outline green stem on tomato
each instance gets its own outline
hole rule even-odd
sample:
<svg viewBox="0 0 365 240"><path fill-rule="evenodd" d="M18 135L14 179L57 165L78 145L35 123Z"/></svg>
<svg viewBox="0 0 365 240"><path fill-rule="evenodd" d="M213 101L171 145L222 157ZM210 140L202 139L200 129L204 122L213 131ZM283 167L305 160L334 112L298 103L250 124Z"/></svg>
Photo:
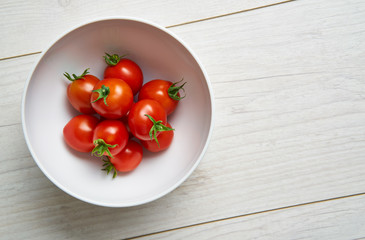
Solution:
<svg viewBox="0 0 365 240"><path fill-rule="evenodd" d="M80 76L75 75L77 74L72 74L72 77L69 73L65 72L63 75L69 80L73 82L74 81L79 79L83 79L85 75L86 75L90 72L88 70L91 68L87 68Z"/></svg>
<svg viewBox="0 0 365 240"><path fill-rule="evenodd" d="M151 115L145 114L145 116L146 116L152 121L153 125L150 130L149 133L150 139L152 140L154 139L160 148L160 146L157 137L157 133L163 131L170 131L175 130L175 129L168 127L164 125L163 125L161 120L157 121L150 116Z"/></svg>
<svg viewBox="0 0 365 240"><path fill-rule="evenodd" d="M103 98L104 100L105 105L108 106L107 101L106 103L106 98L107 98L110 92L110 91L109 87L107 87L104 85L102 85L100 89L93 90L92 92L96 92L100 94L99 95L97 99L91 102L93 103Z"/></svg>
<svg viewBox="0 0 365 240"><path fill-rule="evenodd" d="M186 94L185 93L185 89L183 88L186 83L185 81L182 85L178 86L174 86L183 81L183 77L181 80L172 84L168 89L168 94L170 97L171 98L178 101L184 98L185 98ZM178 94L180 89L182 89L184 93L184 96L182 97L181 98Z"/></svg>
<svg viewBox="0 0 365 240"><path fill-rule="evenodd" d="M109 157L106 156L106 159L108 160L103 159L104 164L103 165L104 168L101 169L104 171L106 171L107 175L112 171L113 171L113 180L117 175L117 171L115 167L111 162L109 158Z"/></svg>
<svg viewBox="0 0 365 240"><path fill-rule="evenodd" d="M113 158L113 157L110 152L109 148L113 148L117 146L117 144L114 145L108 144L102 139L98 139L94 141L94 145L95 145L94 149L92 151L92 155L94 155L98 157L102 157L103 156L105 152L111 157Z"/></svg>
<svg viewBox="0 0 365 240"><path fill-rule="evenodd" d="M126 54L120 56L117 54L109 55L111 54L105 53L106 55L104 57L105 61L109 66L113 66L117 65L122 58L126 56Z"/></svg>

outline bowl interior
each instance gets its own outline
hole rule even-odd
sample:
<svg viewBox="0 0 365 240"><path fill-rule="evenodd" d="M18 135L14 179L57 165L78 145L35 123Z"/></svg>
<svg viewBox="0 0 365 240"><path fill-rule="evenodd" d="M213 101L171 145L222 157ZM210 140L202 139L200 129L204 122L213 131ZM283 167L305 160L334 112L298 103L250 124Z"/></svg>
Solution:
<svg viewBox="0 0 365 240"><path fill-rule="evenodd" d="M27 83L23 100L23 124L25 136L30 150L37 164L49 179L62 189L73 196L90 203L105 206L119 207L136 205L148 202L162 196L177 187L192 171L196 166L204 153L212 127L212 98L209 83L200 65L187 48L166 30L152 24L131 19L109 19L86 24L66 34L57 41L44 53ZM182 100L173 114L169 116L169 121L175 129L175 136L172 144L168 150L157 154L144 151L144 156L140 166L131 173L121 174L114 180L101 169L102 161L95 157L91 157L89 153L79 153L69 148L64 142L62 132L64 126L72 117L78 115L68 102L66 95L66 87L70 82L62 76L64 72L75 73L82 73L84 69L90 68L90 73L102 79L103 73L106 65L102 57L105 52L112 53L125 54L140 66L144 75L144 82L157 78L169 80L174 82L183 78L186 83L186 98Z"/></svg>

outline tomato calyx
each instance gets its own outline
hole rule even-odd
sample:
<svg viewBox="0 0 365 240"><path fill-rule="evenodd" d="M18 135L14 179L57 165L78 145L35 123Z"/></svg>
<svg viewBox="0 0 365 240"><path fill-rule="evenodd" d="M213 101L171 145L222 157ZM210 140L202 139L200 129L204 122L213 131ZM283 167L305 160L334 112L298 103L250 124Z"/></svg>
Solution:
<svg viewBox="0 0 365 240"><path fill-rule="evenodd" d="M111 162L109 158L110 157L106 157L106 161L104 158L103 160L104 164L103 165L104 168L101 169L104 171L106 171L107 175L112 171L113 171L113 180L117 175L117 171L115 167Z"/></svg>
<svg viewBox="0 0 365 240"><path fill-rule="evenodd" d="M94 142L95 147L92 151L92 155L94 155L98 157L102 157L103 156L105 152L111 157L113 158L113 157L110 152L109 148L113 148L117 146L117 144L114 145L108 144L102 139L96 139Z"/></svg>
<svg viewBox="0 0 365 240"><path fill-rule="evenodd" d="M172 84L168 89L168 93L169 97L173 99L178 101L184 98L185 98L186 94L185 93L185 89L183 88L186 83L185 81L182 85L178 86L175 86L184 80L182 78L181 80ZM184 96L182 97L181 98L178 94L180 89L182 89L184 93Z"/></svg>
<svg viewBox="0 0 365 240"><path fill-rule="evenodd" d="M157 121L150 116L151 115L145 114L145 116L146 116L152 121L153 125L150 130L149 133L150 138L151 140L155 140L159 147L160 147L157 137L157 133L163 131L170 131L175 130L175 129L168 127L164 125L163 125L161 120Z"/></svg>
<svg viewBox="0 0 365 240"><path fill-rule="evenodd" d="M105 53L106 55L104 57L105 61L109 66L113 66L117 65L122 58L126 56L126 54L120 56L117 54L109 55L111 54Z"/></svg>
<svg viewBox="0 0 365 240"><path fill-rule="evenodd" d="M75 75L77 74L72 74L72 77L69 73L65 72L63 75L69 80L73 82L74 81L79 79L83 79L85 75L86 75L90 72L88 70L91 68L87 68L80 76Z"/></svg>
<svg viewBox="0 0 365 240"><path fill-rule="evenodd" d="M104 85L102 85L101 88L91 91L93 92L97 92L99 95L97 99L91 102L93 103L103 98L104 100L105 105L108 106L107 101L106 103L106 98L107 98L110 92L110 91L109 87L107 87Z"/></svg>

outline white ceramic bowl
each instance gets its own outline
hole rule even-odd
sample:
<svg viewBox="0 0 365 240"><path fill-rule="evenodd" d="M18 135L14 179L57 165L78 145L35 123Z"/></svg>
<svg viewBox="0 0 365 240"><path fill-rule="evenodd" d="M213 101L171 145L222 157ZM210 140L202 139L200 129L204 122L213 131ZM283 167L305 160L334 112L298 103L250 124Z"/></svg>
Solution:
<svg viewBox="0 0 365 240"><path fill-rule="evenodd" d="M212 132L214 105L211 87L205 70L191 49L170 31L153 23L139 19L118 17L98 20L81 25L61 36L44 51L26 83L22 103L22 120L24 135L30 151L37 165L52 182L67 193L81 200L98 205L112 207L122 207L133 206L149 202L165 195L180 185L195 169L204 155ZM111 53L126 54L140 66L143 72L145 82L158 78L178 82L183 76L186 83L186 98L180 102L175 112L169 117L169 121L176 130L173 142L169 149L157 154L144 151L144 157L137 169L127 174L121 174L115 179L101 170L102 162L88 153L79 153L69 148L64 141L62 131L65 124L74 116L79 115L68 102L65 89L70 82L63 77L63 72L82 73L84 69L89 68L91 73L101 79L106 65L102 57L105 52Z"/></svg>

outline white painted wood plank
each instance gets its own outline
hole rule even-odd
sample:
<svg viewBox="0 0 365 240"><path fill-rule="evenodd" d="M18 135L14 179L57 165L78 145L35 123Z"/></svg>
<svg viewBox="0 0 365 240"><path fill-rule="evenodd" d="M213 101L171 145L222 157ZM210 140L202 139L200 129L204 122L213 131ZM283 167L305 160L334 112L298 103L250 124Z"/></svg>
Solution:
<svg viewBox="0 0 365 240"><path fill-rule="evenodd" d="M340 239L365 239L365 195L317 203L279 210L270 212L262 213L214 222L161 233L138 238L140 240L147 239L151 240L156 239L194 239L205 240L218 239L222 240L227 239L308 239L329 239L333 240Z"/></svg>
<svg viewBox="0 0 365 240"><path fill-rule="evenodd" d="M238 1L230 0L221 1L217 0L210 0L196 1L192 0L178 1L168 1L164 0L152 1L145 0L131 1L120 1L116 0L108 1L92 1L88 0L76 1L66 0L50 1L46 0L29 2L22 0L2 0L0 4L0 16L2 20L0 26L0 31L3 35L0 39L0 58L9 57L34 52L42 51L52 41L58 36L73 27L93 19L111 16L131 16L146 19L157 23L163 26L168 26L230 13L267 5L284 1L276 0L242 0Z"/></svg>
<svg viewBox="0 0 365 240"><path fill-rule="evenodd" d="M363 1L323 1L308 0L294 2L221 18L178 27L172 29L197 52L211 77L216 99L216 125L211 144L200 166L184 184L166 197L146 205L125 209L111 209L93 206L79 201L68 196L51 184L35 165L30 157L22 136L18 112L0 112L0 140L3 150L0 162L0 236L7 236L11 239L68 239L72 238L91 239L119 239L254 212L362 192L365 179L365 122L364 41L365 37L363 15L365 7ZM29 56L0 62L0 78L10 89L6 93L0 92L0 106L10 109L11 103L20 104L20 96L17 88L24 83L28 70L37 56Z"/></svg>
<svg viewBox="0 0 365 240"><path fill-rule="evenodd" d="M1 96L0 105L0 126L8 125L12 125L21 123L21 100L24 88L25 81L27 80L35 63L38 59L40 54L33 55L10 60L6 60L0 61L0 83L1 89L0 98Z"/></svg>

